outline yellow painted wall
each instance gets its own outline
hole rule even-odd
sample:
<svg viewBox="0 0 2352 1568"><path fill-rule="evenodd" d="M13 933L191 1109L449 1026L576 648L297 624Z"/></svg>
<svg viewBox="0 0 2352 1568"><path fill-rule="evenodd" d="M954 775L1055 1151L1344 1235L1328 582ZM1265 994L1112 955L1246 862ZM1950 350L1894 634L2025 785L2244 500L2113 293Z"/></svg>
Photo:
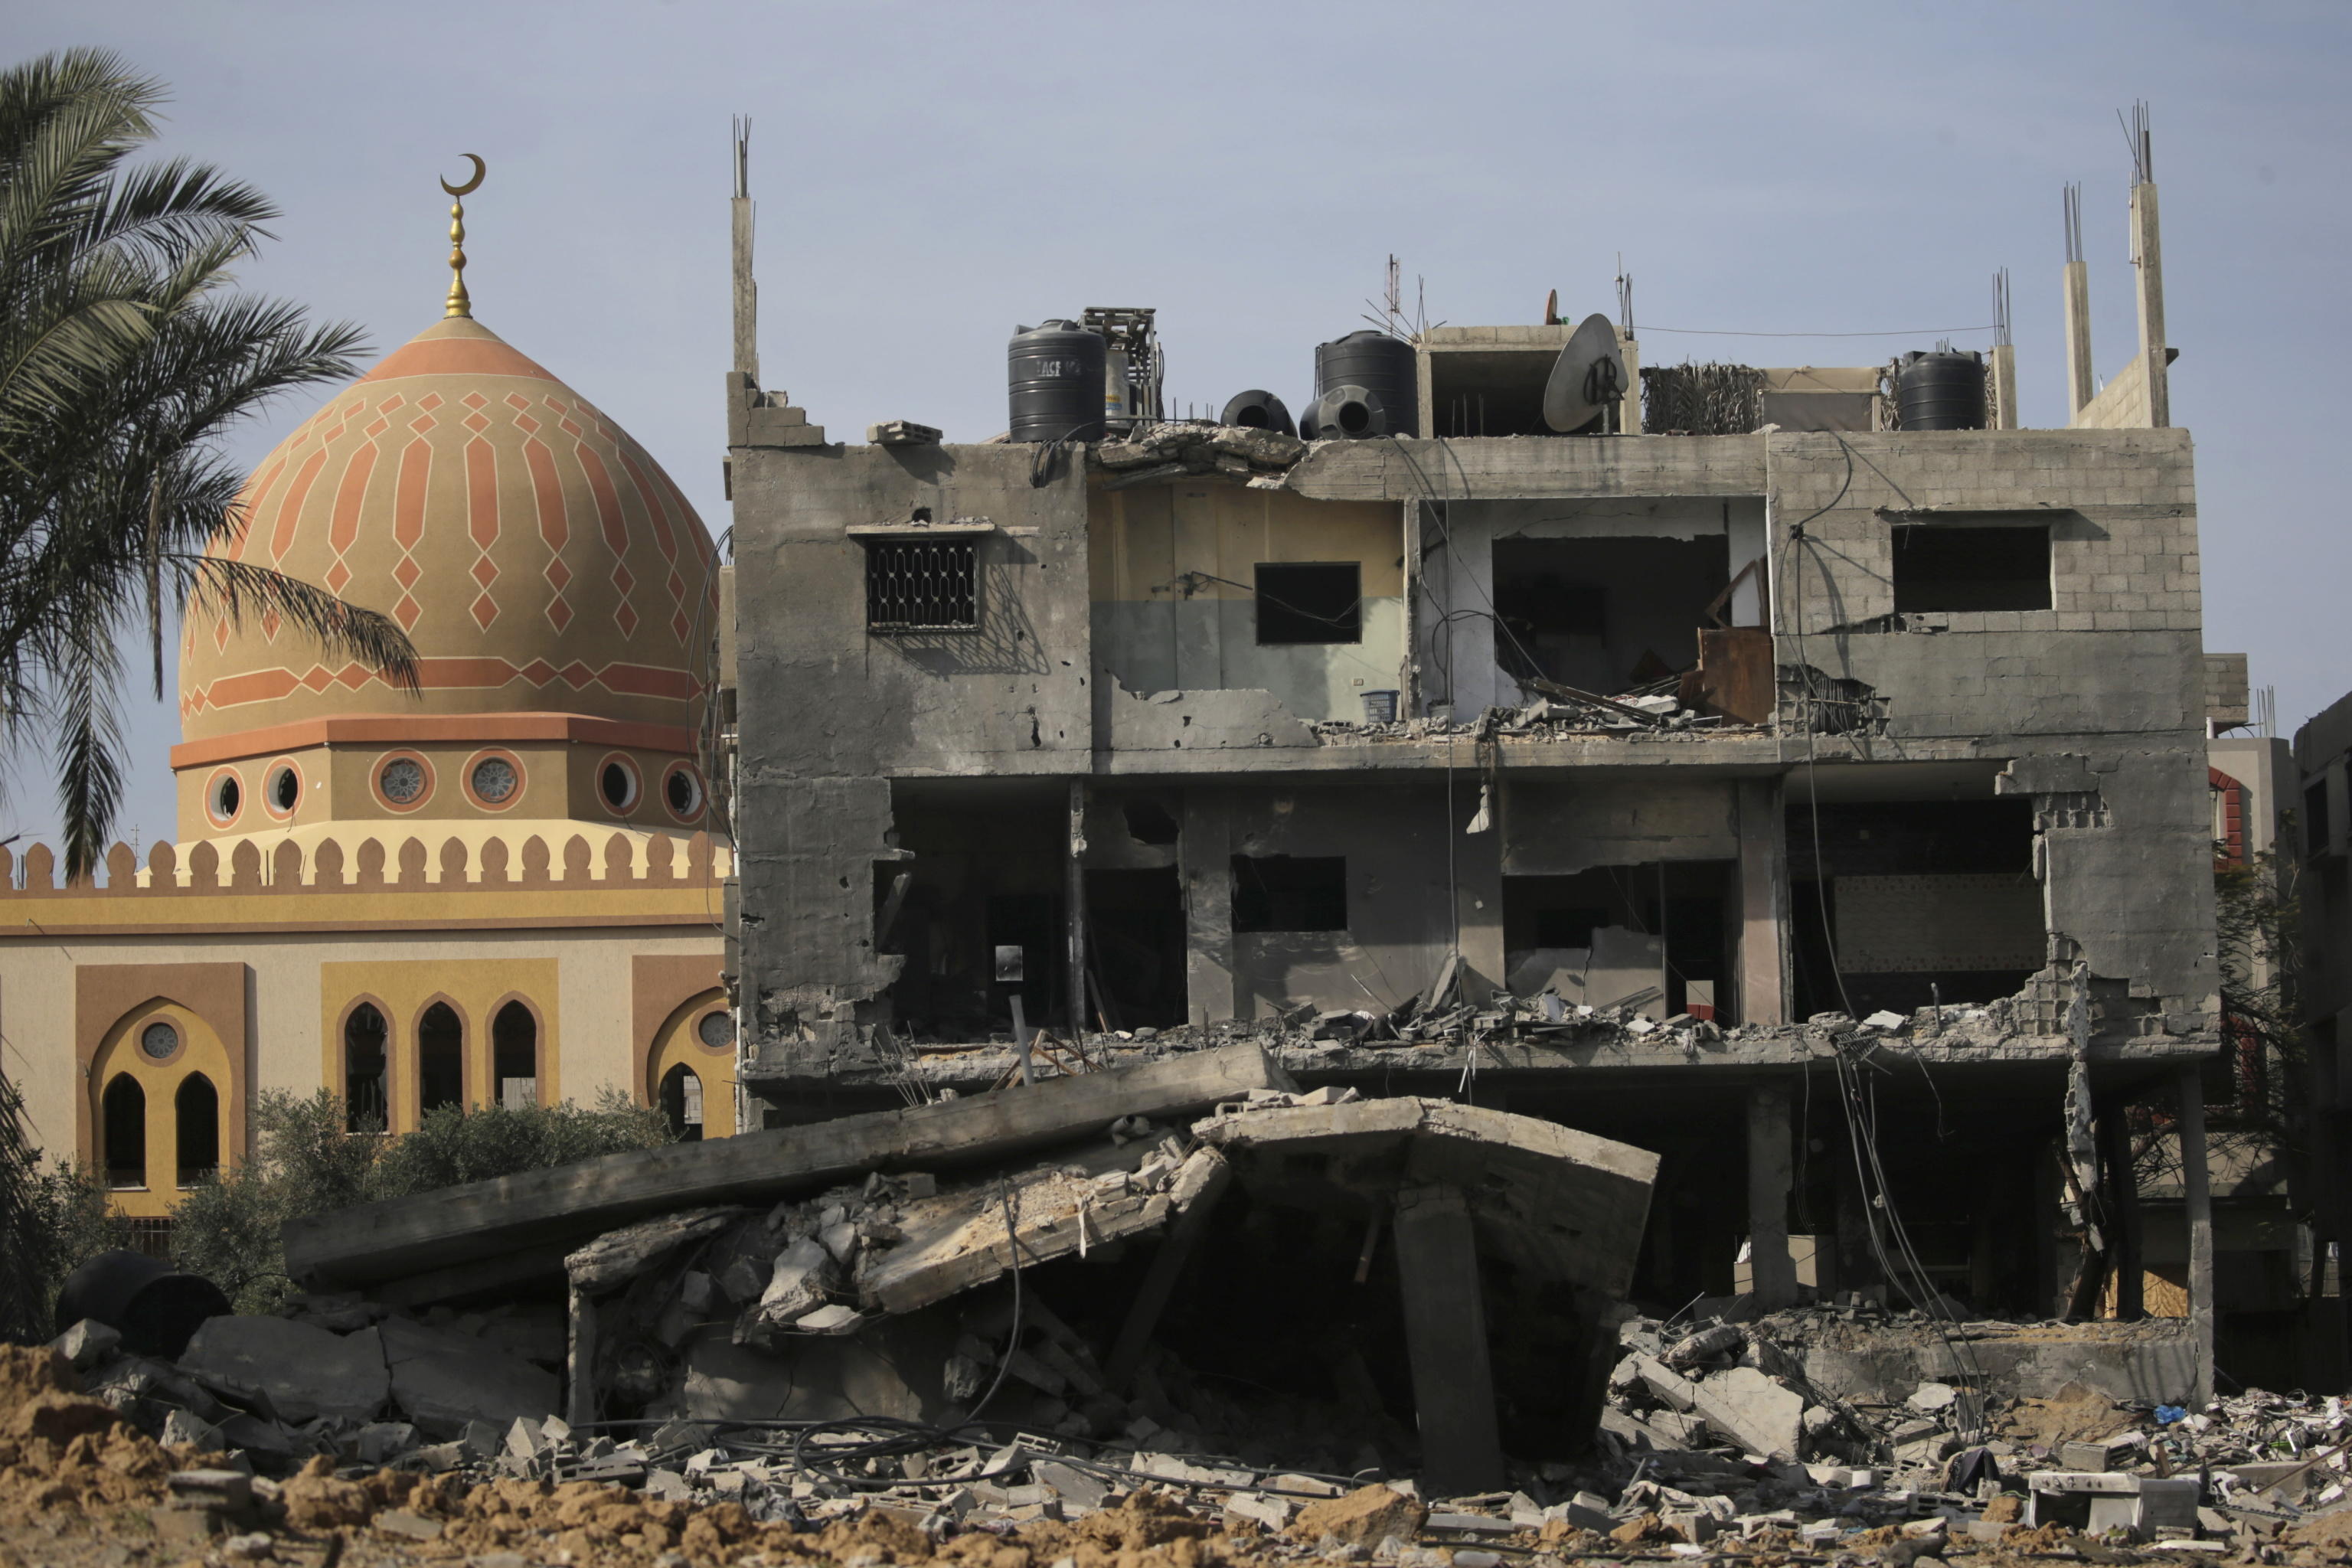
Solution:
<svg viewBox="0 0 2352 1568"><path fill-rule="evenodd" d="M537 1062L539 1103L550 1105L562 1098L559 961L555 956L417 960L383 957L326 963L320 966L321 1083L341 1089L341 1021L353 1002L369 999L384 1013L389 1026L392 1131L411 1131L420 1121L417 1047L418 1024L436 1001L448 1003L463 1024L467 1103L492 1104L491 1020L507 1001L521 999L538 1015Z"/></svg>
<svg viewBox="0 0 2352 1568"><path fill-rule="evenodd" d="M715 1049L701 1043L697 1030L704 1016L725 1009L725 993L714 988L681 1005L665 1020L657 1033L640 1092L650 1103L659 1104L659 1085L673 1067L683 1064L697 1075L702 1083L703 1135L706 1139L730 1136L736 1131L736 1093L734 1052L731 1043Z"/></svg>
<svg viewBox="0 0 2352 1568"><path fill-rule="evenodd" d="M110 1026L93 1061L88 1089L91 1097L92 1163L102 1173L110 1156L104 1145L104 1094L117 1077L127 1075L140 1085L145 1096L145 1186L116 1190L115 1204L120 1212L137 1216L162 1215L177 1202L177 1095L182 1083L199 1071L211 1082L219 1104L218 1145L224 1163L233 1161L226 1119L232 1081L226 1047L211 1026L177 1004L154 1000L135 1008ZM179 1029L181 1043L177 1055L161 1063L145 1056L139 1038L150 1024L165 1020Z"/></svg>

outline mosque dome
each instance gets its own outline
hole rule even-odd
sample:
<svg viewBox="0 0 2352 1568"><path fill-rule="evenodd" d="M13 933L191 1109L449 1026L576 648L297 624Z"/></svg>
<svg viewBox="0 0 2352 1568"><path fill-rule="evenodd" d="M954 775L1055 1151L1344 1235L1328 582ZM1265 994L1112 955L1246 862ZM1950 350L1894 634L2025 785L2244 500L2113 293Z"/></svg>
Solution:
<svg viewBox="0 0 2352 1568"><path fill-rule="evenodd" d="M300 425L255 470L243 495L241 528L224 547L230 556L320 584L352 603L389 614L416 647L420 691L413 695L268 617L191 616L184 639L179 698L185 741L210 742L305 721L378 714L387 721L551 712L667 727L692 727L707 684L716 608L715 552L708 532L676 485L637 442L579 394L470 317L450 316L412 339Z"/></svg>

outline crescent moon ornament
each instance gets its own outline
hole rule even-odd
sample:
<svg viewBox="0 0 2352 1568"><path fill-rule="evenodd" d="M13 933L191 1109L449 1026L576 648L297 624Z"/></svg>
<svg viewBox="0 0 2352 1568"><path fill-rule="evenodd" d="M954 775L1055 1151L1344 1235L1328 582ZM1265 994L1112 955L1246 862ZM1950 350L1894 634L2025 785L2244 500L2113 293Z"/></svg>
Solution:
<svg viewBox="0 0 2352 1568"><path fill-rule="evenodd" d="M474 165L472 178L461 185L453 185L445 179L440 181L441 188L453 197L461 197L473 192L480 186L486 175L486 165L484 160L477 154L468 153L461 154Z"/></svg>
<svg viewBox="0 0 2352 1568"><path fill-rule="evenodd" d="M457 186L442 178L440 187L452 197L449 263L453 275L445 303L445 317L470 318L470 299L463 276L467 259L463 248L464 235L462 197L479 188L487 173L484 160L476 153L462 153L473 165L473 174L467 182Z"/></svg>

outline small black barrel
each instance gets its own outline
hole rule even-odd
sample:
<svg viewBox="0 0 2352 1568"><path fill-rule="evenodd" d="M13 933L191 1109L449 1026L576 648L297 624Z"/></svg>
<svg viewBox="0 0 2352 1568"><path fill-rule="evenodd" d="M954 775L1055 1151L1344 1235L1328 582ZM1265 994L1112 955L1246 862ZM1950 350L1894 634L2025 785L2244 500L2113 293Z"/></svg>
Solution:
<svg viewBox="0 0 2352 1568"><path fill-rule="evenodd" d="M1252 389L1238 394L1223 406L1219 422L1225 426L1271 429L1286 436L1297 435L1291 415L1281 399L1270 392L1261 389Z"/></svg>
<svg viewBox="0 0 2352 1568"><path fill-rule="evenodd" d="M208 1318L230 1315L234 1310L223 1292L208 1279L173 1270L168 1263L135 1251L121 1249L98 1254L75 1269L61 1287L55 1309L55 1326L59 1334L87 1318L120 1331L124 1348L135 1353L174 1360L184 1353L195 1330Z"/></svg>
<svg viewBox="0 0 2352 1568"><path fill-rule="evenodd" d="M1107 342L1102 336L1067 320L1048 320L1035 327L1018 330L1009 343L1010 439L1014 442L1099 441L1106 431Z"/></svg>
<svg viewBox="0 0 2352 1568"><path fill-rule="evenodd" d="M1339 386L1360 386L1375 395L1388 416L1387 435L1418 436L1417 353L1410 342L1378 330L1366 329L1318 346L1316 353L1316 390L1319 397Z"/></svg>
<svg viewBox="0 0 2352 1568"><path fill-rule="evenodd" d="M1897 411L1899 426L1906 431L1984 429L1988 422L1986 368L1980 353L1940 349L1933 353L1914 352L1905 355L1897 378Z"/></svg>

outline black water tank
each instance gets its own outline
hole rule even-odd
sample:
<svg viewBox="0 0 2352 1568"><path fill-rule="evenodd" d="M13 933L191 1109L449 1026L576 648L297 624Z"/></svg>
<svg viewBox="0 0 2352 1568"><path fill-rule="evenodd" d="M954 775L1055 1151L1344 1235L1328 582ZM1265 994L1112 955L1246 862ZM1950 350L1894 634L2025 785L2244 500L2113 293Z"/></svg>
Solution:
<svg viewBox="0 0 2352 1568"><path fill-rule="evenodd" d="M1387 434L1418 436L1417 353L1411 343L1386 332L1367 328L1316 349L1316 390L1318 397L1341 385L1361 386L1374 395L1387 414Z"/></svg>
<svg viewBox="0 0 2352 1568"><path fill-rule="evenodd" d="M1220 424L1226 426L1271 429L1286 436L1298 434L1290 414L1279 396L1262 389L1252 389L1237 395L1225 405L1220 416Z"/></svg>
<svg viewBox="0 0 2352 1568"><path fill-rule="evenodd" d="M1981 355L1976 353L1942 350L1932 353L1913 352L1905 355L1897 378L1898 424L1903 430L1955 430L1984 428L1988 422L1986 368Z"/></svg>
<svg viewBox="0 0 2352 1568"><path fill-rule="evenodd" d="M1398 421L1380 394L1360 385L1341 384L1327 389L1318 400L1309 416L1321 439L1361 439L1399 433Z"/></svg>
<svg viewBox="0 0 2352 1568"><path fill-rule="evenodd" d="M1066 320L1049 320L1034 328L1019 329L1009 343L1010 439L1014 442L1099 441L1106 430L1107 343L1105 338Z"/></svg>
<svg viewBox="0 0 2352 1568"><path fill-rule="evenodd" d="M56 1330L60 1333L87 1318L120 1331L126 1349L139 1354L175 1359L184 1353L197 1327L208 1318L232 1314L233 1307L217 1287L201 1277L174 1271L167 1262L124 1248L99 1254L74 1269L61 1288L55 1309Z"/></svg>

